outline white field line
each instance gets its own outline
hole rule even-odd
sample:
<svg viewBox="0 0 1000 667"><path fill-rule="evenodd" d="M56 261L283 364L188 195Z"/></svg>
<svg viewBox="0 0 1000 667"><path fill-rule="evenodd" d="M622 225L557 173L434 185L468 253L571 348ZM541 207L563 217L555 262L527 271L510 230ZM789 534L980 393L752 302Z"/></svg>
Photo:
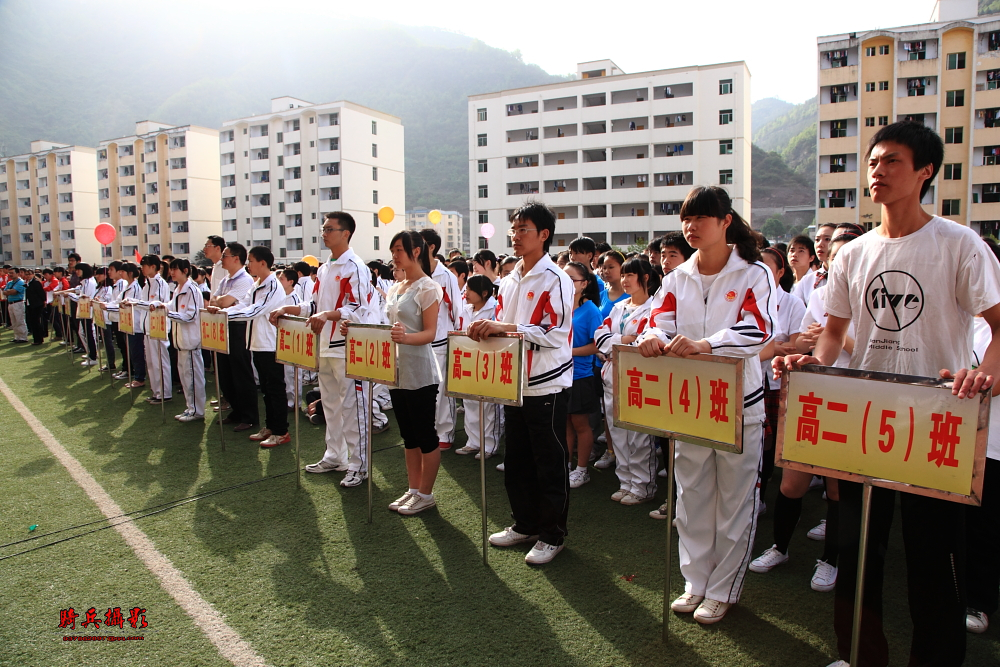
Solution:
<svg viewBox="0 0 1000 667"><path fill-rule="evenodd" d="M137 556L159 581L161 586L192 619L223 657L237 667L267 667L266 661L231 627L211 604L202 598L180 571L157 549L150 538L131 521L119 519L114 526ZM120 517L125 513L76 458L69 453L0 378L0 391L40 439L107 518Z"/></svg>

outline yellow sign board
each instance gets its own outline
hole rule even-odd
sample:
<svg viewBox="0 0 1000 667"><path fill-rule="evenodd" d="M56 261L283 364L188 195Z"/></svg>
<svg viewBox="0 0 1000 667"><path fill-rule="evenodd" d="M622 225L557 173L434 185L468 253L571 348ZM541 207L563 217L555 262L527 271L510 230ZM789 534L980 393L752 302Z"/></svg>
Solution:
<svg viewBox="0 0 1000 667"><path fill-rule="evenodd" d="M513 333L491 336L478 342L461 332L449 332L445 371L446 375L446 392L448 396L516 406L522 405L523 397L525 347L523 334Z"/></svg>
<svg viewBox="0 0 1000 667"><path fill-rule="evenodd" d="M310 370L318 370L319 366L318 347L318 337L306 323L308 318L283 316L278 318L277 329L276 361L281 364L294 366Z"/></svg>
<svg viewBox="0 0 1000 667"><path fill-rule="evenodd" d="M742 454L743 414L743 359L713 355L697 355L687 358L672 356L643 358L636 347L616 344L613 351L614 420L616 425L624 428Z"/></svg>
<svg viewBox="0 0 1000 667"><path fill-rule="evenodd" d="M781 393L782 411L779 420L775 457L778 466L859 482L869 481L874 485L971 504L979 504L988 427L990 396L959 400L944 383L935 379L816 366L784 375Z"/></svg>
<svg viewBox="0 0 1000 667"><path fill-rule="evenodd" d="M99 305L95 305L92 309L93 318L95 325L100 328L106 328L107 324L105 315L105 311Z"/></svg>
<svg viewBox="0 0 1000 667"><path fill-rule="evenodd" d="M128 334L135 334L133 305L128 303L123 302L119 304L119 331Z"/></svg>
<svg viewBox="0 0 1000 667"><path fill-rule="evenodd" d="M77 319L82 320L88 320L92 319L92 301L90 297L81 296L78 300L77 315Z"/></svg>
<svg viewBox="0 0 1000 667"><path fill-rule="evenodd" d="M391 325L359 324L349 322L347 335L345 339L346 377L369 381L392 387L398 386L398 354L397 345L391 339Z"/></svg>
<svg viewBox="0 0 1000 667"><path fill-rule="evenodd" d="M229 355L228 319L228 315L224 312L211 313L203 309L199 311L201 327L201 345L203 349Z"/></svg>
<svg viewBox="0 0 1000 667"><path fill-rule="evenodd" d="M151 310L149 314L149 330L148 334L152 339L161 340L167 340L167 320L166 309L163 307L156 307Z"/></svg>

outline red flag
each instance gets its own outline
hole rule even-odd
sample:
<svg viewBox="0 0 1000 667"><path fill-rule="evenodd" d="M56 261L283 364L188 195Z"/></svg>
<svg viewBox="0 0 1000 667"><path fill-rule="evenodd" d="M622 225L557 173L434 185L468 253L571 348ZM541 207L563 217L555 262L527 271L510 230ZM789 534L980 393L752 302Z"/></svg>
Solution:
<svg viewBox="0 0 1000 667"><path fill-rule="evenodd" d="M134 252L136 261L137 264L141 263L141 256L137 248L136 248Z"/></svg>

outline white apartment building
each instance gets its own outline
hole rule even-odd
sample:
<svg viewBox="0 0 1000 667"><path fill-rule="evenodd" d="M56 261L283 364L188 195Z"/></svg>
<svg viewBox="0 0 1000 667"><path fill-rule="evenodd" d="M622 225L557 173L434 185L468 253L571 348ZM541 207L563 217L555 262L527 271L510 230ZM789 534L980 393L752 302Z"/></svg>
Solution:
<svg viewBox="0 0 1000 667"><path fill-rule="evenodd" d="M432 224L428 216L431 210L423 207L419 207L405 212L405 229L418 231L425 228L435 229L442 238L441 254L446 256L452 249L459 249L465 257L470 255L470 240L463 214L457 211L440 210L441 217L437 224Z"/></svg>
<svg viewBox="0 0 1000 667"><path fill-rule="evenodd" d="M554 209L558 218L552 251L568 245L573 238L584 235L622 248L680 228L679 208L691 186L720 184L729 191L736 211L749 219L751 140L750 74L744 61L626 74L609 59L578 64L577 80L469 96L470 215L478 217L473 226L479 248L488 247L496 253L509 252L508 217L515 208L529 199L539 199ZM496 233L488 242L480 233L483 223L492 223Z"/></svg>
<svg viewBox="0 0 1000 667"><path fill-rule="evenodd" d="M140 254L172 255L179 258L191 259L203 246L207 236L221 234L220 185L218 163L218 130L190 125L177 126L151 121L136 122L135 135L101 141L97 150L97 176L99 221L113 224L118 232L113 244L105 249L105 259L120 257L133 258L136 251Z"/></svg>
<svg viewBox="0 0 1000 667"><path fill-rule="evenodd" d="M225 122L219 136L221 159L223 222L223 238L248 246L263 245L271 248L277 260L295 261L310 254L321 259L328 255L320 234L324 213L344 210L353 216L357 225L351 246L364 260L389 259L389 242L394 234L404 229L404 131L399 118L346 101L316 104L290 97L273 98L270 113ZM378 210L388 205L396 213L394 221L385 225L378 220Z"/></svg>
<svg viewBox="0 0 1000 667"><path fill-rule="evenodd" d="M31 142L29 153L0 160L0 250L4 263L20 266L37 267L64 264L69 253L78 251L86 262L99 262L100 246L92 232L97 224L97 191L95 149L37 140Z"/></svg>

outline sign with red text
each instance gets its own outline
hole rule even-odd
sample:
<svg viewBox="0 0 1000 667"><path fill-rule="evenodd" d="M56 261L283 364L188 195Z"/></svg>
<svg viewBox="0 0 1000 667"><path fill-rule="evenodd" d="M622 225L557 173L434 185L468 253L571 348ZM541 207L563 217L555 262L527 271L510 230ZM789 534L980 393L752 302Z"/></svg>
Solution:
<svg viewBox="0 0 1000 667"><path fill-rule="evenodd" d="M523 398L525 349L523 333L509 333L494 335L477 342L462 332L449 332L445 370L446 376L446 394L451 397L463 398L507 405L522 406Z"/></svg>
<svg viewBox="0 0 1000 667"><path fill-rule="evenodd" d="M613 372L614 420L619 427L742 454L743 416L743 358L699 354L685 359L671 355L644 359L635 346L615 345L612 354Z"/></svg>
<svg viewBox="0 0 1000 667"><path fill-rule="evenodd" d="M78 298L77 319L84 320L92 320L92 300L90 297L82 296Z"/></svg>
<svg viewBox="0 0 1000 667"><path fill-rule="evenodd" d="M349 323L345 340L346 376L353 379L365 380L392 387L398 386L398 354L397 345L391 339L391 325L361 324Z"/></svg>
<svg viewBox="0 0 1000 667"><path fill-rule="evenodd" d="M203 349L229 355L228 318L227 313L223 312L211 313L203 309L199 311L201 327L201 345Z"/></svg>
<svg viewBox="0 0 1000 667"><path fill-rule="evenodd" d="M134 334L134 319L133 304L123 302L119 304L119 331L128 334Z"/></svg>
<svg viewBox="0 0 1000 667"><path fill-rule="evenodd" d="M278 363L315 371L319 369L318 342L318 337L306 323L308 319L303 317L281 316L277 320L276 359Z"/></svg>
<svg viewBox="0 0 1000 667"><path fill-rule="evenodd" d="M152 339L161 340L167 340L167 316L165 307L155 307L150 311L149 318L149 330L148 334Z"/></svg>
<svg viewBox="0 0 1000 667"><path fill-rule="evenodd" d="M106 317L104 309L97 305L92 308L93 319L96 326L100 328L106 328L107 326Z"/></svg>
<svg viewBox="0 0 1000 667"><path fill-rule="evenodd" d="M792 371L783 377L775 462L778 466L859 482L869 481L874 485L976 505L980 503L988 431L990 396L984 395L971 399L958 399L944 382L936 379L809 365L801 371Z"/></svg>

